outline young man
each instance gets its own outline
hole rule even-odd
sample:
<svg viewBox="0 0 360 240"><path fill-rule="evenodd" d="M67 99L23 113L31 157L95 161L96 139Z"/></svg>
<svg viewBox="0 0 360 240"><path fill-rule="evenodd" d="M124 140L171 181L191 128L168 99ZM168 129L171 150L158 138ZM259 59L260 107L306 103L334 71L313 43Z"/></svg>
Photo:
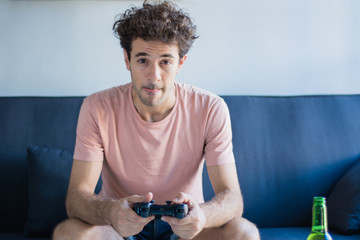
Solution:
<svg viewBox="0 0 360 240"><path fill-rule="evenodd" d="M196 28L187 15L173 4L168 2L149 4L145 2L142 8L133 8L126 11L114 25L115 34L119 36L127 68L131 74L131 83L93 94L85 99L80 112L73 166L66 203L69 219L60 224L54 231L54 239L123 239L134 235L136 239L260 239L256 227L242 217L243 203L238 181L232 149L232 140L229 111L223 100L215 95L189 85L176 82L175 78L185 62L187 53L196 37ZM186 203L189 207L189 214L183 219L164 216L155 220L153 215L146 218L138 216L132 208L135 202L148 202L154 199L158 205L168 200L174 203ZM204 203L202 191L202 173L205 158L209 176L216 195L211 201ZM103 181L102 190L98 196L93 193L101 171Z"/></svg>

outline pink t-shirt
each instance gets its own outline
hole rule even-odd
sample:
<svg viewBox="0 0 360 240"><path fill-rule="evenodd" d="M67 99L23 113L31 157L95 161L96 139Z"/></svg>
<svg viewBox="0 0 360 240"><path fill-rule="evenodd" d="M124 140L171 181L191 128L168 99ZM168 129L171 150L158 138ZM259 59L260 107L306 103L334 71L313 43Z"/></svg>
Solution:
<svg viewBox="0 0 360 240"><path fill-rule="evenodd" d="M93 94L85 99L81 108L78 123L74 159L86 161L104 161L102 173L103 185L100 195L109 198L120 198L135 195L143 195L151 191L154 195L154 200L158 203L173 199L178 192L185 192L194 196L199 203L203 202L202 179L203 162L205 157L207 166L212 166L233 163L234 159L232 148L232 136L230 118L228 109L223 99L206 91L186 84L176 83L177 98L174 107L169 115L161 121L152 123L142 120L135 108L132 99L131 92L132 84L130 83Z"/></svg>

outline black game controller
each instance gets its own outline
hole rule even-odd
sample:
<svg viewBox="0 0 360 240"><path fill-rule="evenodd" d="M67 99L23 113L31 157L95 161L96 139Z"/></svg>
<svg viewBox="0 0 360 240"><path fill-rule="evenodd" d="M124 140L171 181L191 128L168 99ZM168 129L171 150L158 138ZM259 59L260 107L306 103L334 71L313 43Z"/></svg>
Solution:
<svg viewBox="0 0 360 240"><path fill-rule="evenodd" d="M154 215L157 217L164 216L171 216L180 219L184 218L188 213L188 205L186 204L174 204L173 205L171 201L166 201L167 205L157 205L152 203L154 203L153 199L151 202L140 202L134 203L133 210L140 216L145 218L149 216Z"/></svg>

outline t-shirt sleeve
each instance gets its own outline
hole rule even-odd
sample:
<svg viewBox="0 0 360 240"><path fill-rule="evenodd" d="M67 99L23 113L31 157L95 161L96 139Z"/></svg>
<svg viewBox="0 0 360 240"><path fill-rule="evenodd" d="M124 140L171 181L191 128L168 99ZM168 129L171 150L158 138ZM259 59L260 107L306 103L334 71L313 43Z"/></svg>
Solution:
<svg viewBox="0 0 360 240"><path fill-rule="evenodd" d="M235 162L233 151L232 138L232 133L230 115L227 105L223 99L219 99L219 100L215 102L210 111L209 114L206 127L206 135L204 153L207 166L213 166L227 164Z"/></svg>
<svg viewBox="0 0 360 240"><path fill-rule="evenodd" d="M98 124L96 120L96 116L92 113L89 105L86 98L81 107L78 120L76 136L76 141L74 153L74 159L85 161L103 161L104 157L104 154L102 140L100 135L99 130Z"/></svg>

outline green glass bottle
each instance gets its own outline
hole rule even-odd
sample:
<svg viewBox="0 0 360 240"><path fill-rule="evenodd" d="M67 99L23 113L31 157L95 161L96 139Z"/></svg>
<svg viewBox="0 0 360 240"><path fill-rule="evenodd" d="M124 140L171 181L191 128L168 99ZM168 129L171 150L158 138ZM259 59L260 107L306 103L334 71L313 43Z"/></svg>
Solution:
<svg viewBox="0 0 360 240"><path fill-rule="evenodd" d="M328 233L327 218L327 214L326 201L325 197L314 197L313 199L312 220L312 228L311 232L308 237L307 240L332 240L332 236Z"/></svg>

